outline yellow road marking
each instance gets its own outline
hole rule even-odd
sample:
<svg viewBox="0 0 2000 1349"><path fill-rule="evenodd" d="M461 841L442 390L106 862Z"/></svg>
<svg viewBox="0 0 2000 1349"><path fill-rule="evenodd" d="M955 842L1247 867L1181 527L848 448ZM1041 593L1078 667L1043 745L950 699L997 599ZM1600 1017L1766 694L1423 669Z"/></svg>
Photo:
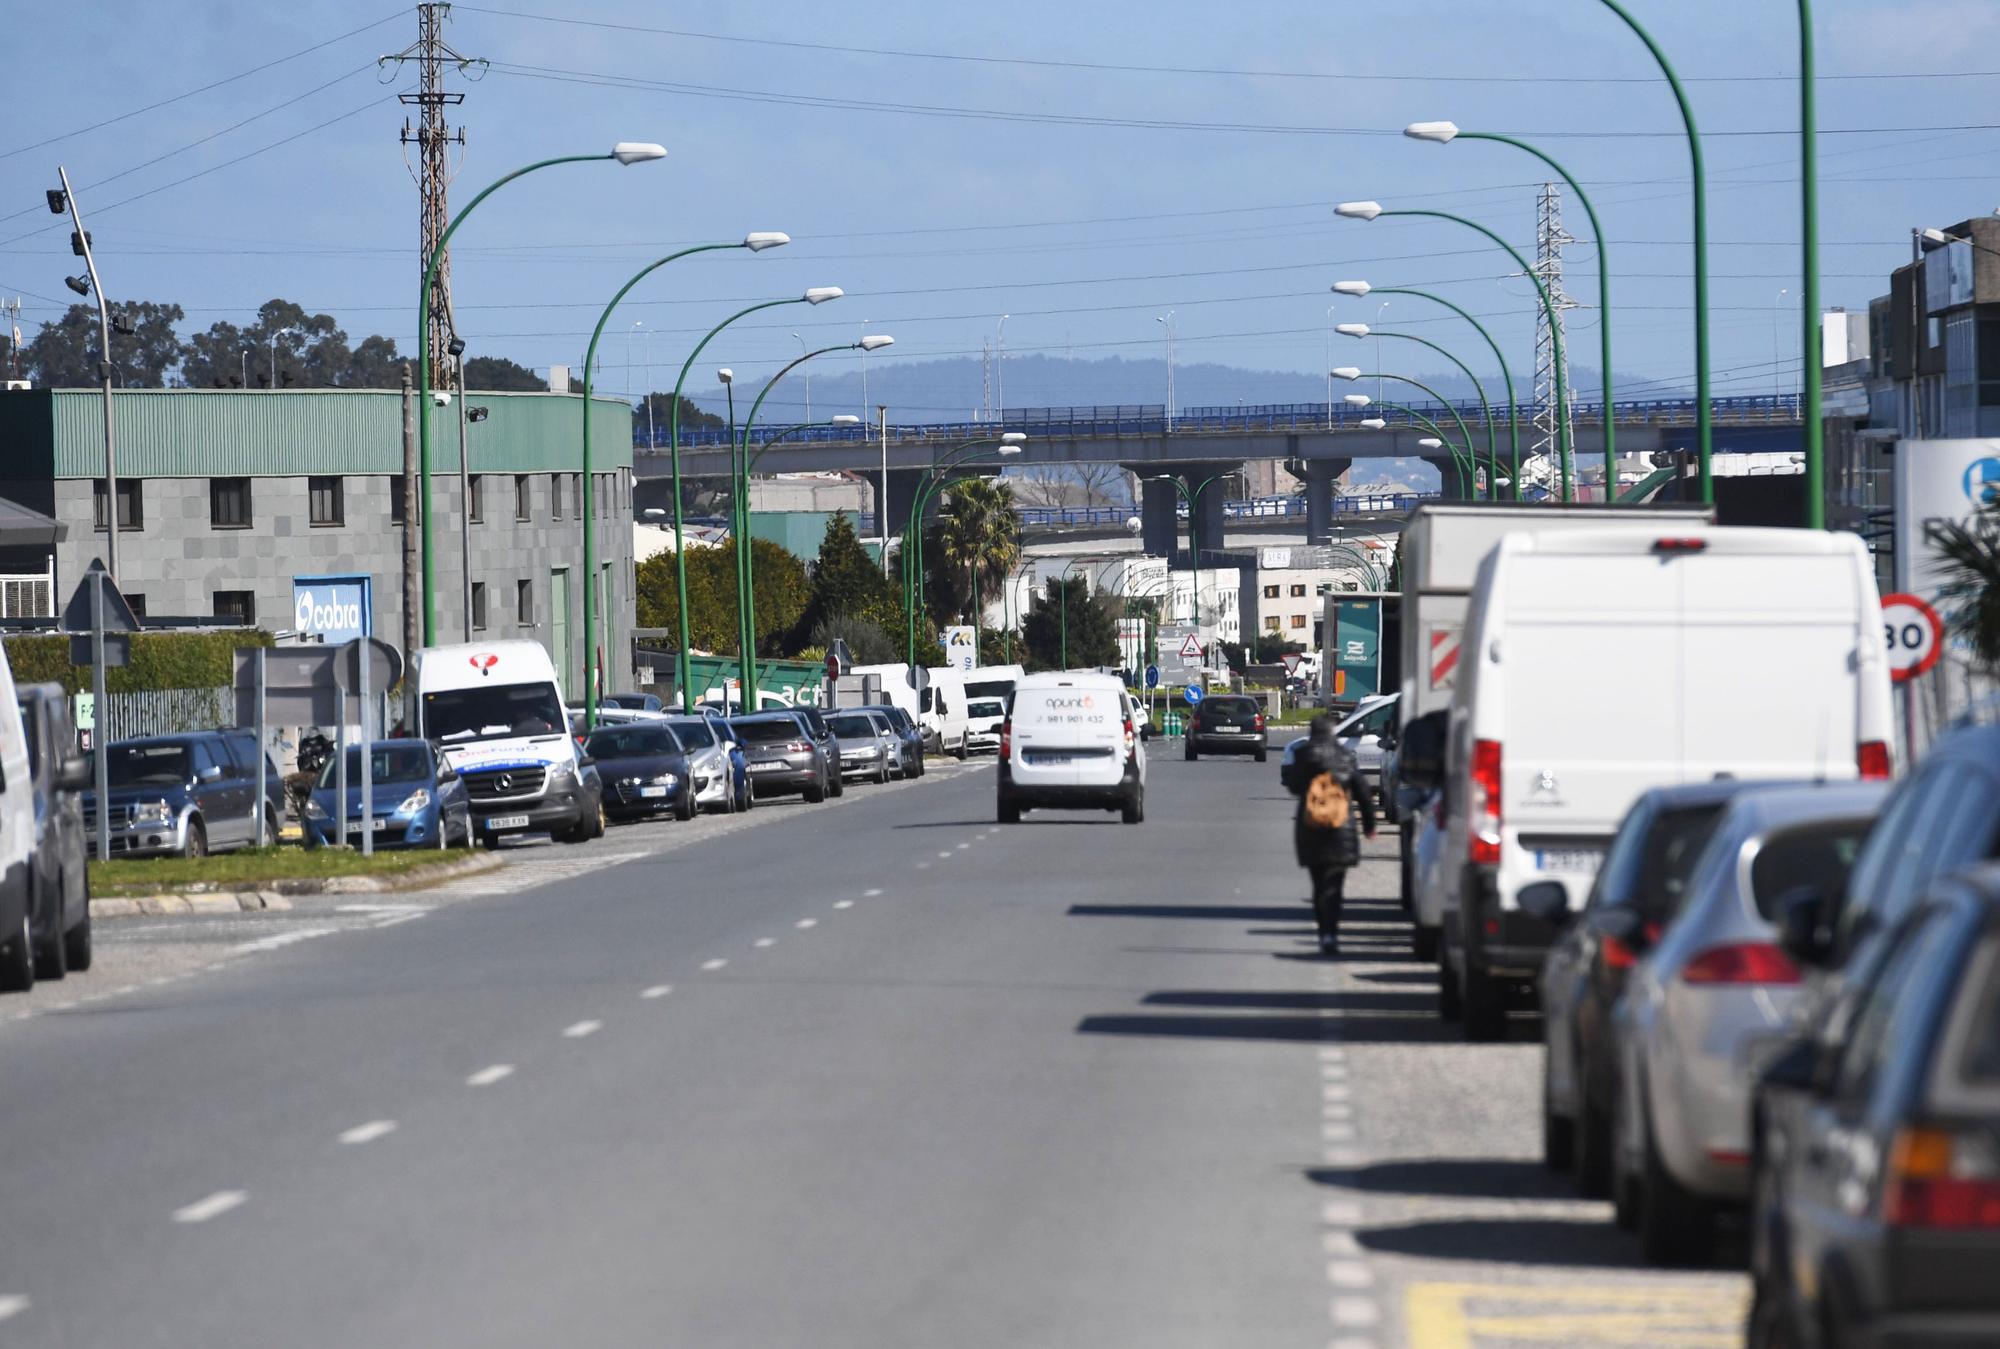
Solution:
<svg viewBox="0 0 2000 1349"><path fill-rule="evenodd" d="M1678 1287L1498 1284L1423 1283L1411 1285L1406 1293L1405 1312L1411 1349L1472 1349L1482 1342L1625 1346L1657 1346L1661 1349L1730 1349L1739 1344L1748 1295L1730 1290Z"/></svg>

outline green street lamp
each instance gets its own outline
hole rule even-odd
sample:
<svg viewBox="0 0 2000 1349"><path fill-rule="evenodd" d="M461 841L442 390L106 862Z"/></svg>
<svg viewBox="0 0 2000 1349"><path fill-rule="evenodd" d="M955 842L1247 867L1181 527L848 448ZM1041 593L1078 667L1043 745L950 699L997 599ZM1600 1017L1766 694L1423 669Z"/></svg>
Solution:
<svg viewBox="0 0 2000 1349"><path fill-rule="evenodd" d="M1420 424L1432 434L1418 442L1420 448L1433 450L1444 448L1450 452L1454 471L1458 476L1462 498L1473 499L1476 495L1476 483L1468 473L1471 457L1469 448L1463 451L1446 436L1436 423L1409 407L1381 400L1376 406L1401 413L1410 421ZM1359 425L1364 429L1380 431L1387 428L1388 422L1379 416L1361 419ZM1369 395L1347 395L1349 403L1356 399L1371 401Z"/></svg>
<svg viewBox="0 0 2000 1349"><path fill-rule="evenodd" d="M754 461L748 452L750 433L762 404L776 384L793 369L814 357L836 351L857 350L867 354L894 344L892 336L871 334L856 342L839 344L807 352L789 362L772 376L754 400L737 442L741 448L732 448L732 459L741 462L738 470L733 462L734 478L732 494L737 516L734 533L738 551L739 635L739 681L744 711L756 711L755 612L748 496L750 474ZM835 425L860 425L859 416L833 419ZM758 459L782 435L759 448ZM787 435L806 428L801 425L783 434Z"/></svg>
<svg viewBox="0 0 2000 1349"><path fill-rule="evenodd" d="M1404 129L1407 137L1446 145L1455 139L1488 141L1512 146L1528 153L1555 171L1581 202L1588 216L1595 241L1599 286L1601 393L1603 408L1604 460L1607 502L1615 503L1617 482L1611 324L1608 252L1609 242L1590 199L1573 176L1549 154L1522 140L1505 134L1463 131L1450 121L1415 122Z"/></svg>
<svg viewBox="0 0 2000 1349"><path fill-rule="evenodd" d="M1534 283L1548 322L1555 355L1555 393L1557 439L1566 499L1572 458L1568 406L1568 390L1559 319L1545 284L1519 251L1490 229L1467 218L1443 211L1412 209L1387 210L1375 201L1343 202L1334 209L1336 214L1346 218L1373 220L1384 216L1441 219L1472 229L1506 252ZM1519 462L1513 465L1513 481L1519 482Z"/></svg>
<svg viewBox="0 0 2000 1349"><path fill-rule="evenodd" d="M741 249L756 253L790 243L789 236L781 232L750 232L740 242L706 244L684 248L647 264L624 283L603 310L588 345L584 365L582 480L584 486L582 520L585 585L584 635L585 655L585 729L594 728L597 703L596 584L597 569L594 531L593 446L591 410L596 349L611 317L626 295L644 278L673 261L701 252Z"/></svg>
<svg viewBox="0 0 2000 1349"><path fill-rule="evenodd" d="M1820 276L1817 177L1816 60L1811 0L1799 0L1800 52L1801 233L1802 243L1802 374L1800 414L1803 424L1808 528L1825 528L1823 423L1821 415L1822 367L1822 335L1820 323Z"/></svg>
<svg viewBox="0 0 2000 1349"><path fill-rule="evenodd" d="M965 442L938 456L912 500L910 521L905 533L902 551L904 570L904 594L907 630L907 659L911 669L915 669L914 650L917 609L921 601L922 561L923 544L921 522L929 497L946 485L949 470L968 465L967 461L978 451L996 447L996 453L1003 456L1017 455L1026 437L1022 432L1006 432L997 437L987 437Z"/></svg>
<svg viewBox="0 0 2000 1349"><path fill-rule="evenodd" d="M1501 348L1486 327L1464 309L1443 297L1420 289L1405 287L1373 287L1365 280L1337 281L1331 288L1335 293L1359 297L1372 293L1407 295L1432 301L1450 310L1468 322L1479 332L1493 352L1507 389L1511 463L1518 465L1520 458L1518 415L1518 404L1510 371Z"/></svg>
<svg viewBox="0 0 2000 1349"><path fill-rule="evenodd" d="M1170 482L1188 507L1190 516L1190 558L1192 573L1192 625L1199 631L1199 595L1200 559L1198 502L1201 495L1210 485L1232 475L1224 473L1210 476L1190 490L1177 475L1166 474L1150 476L1143 481Z"/></svg>
<svg viewBox="0 0 2000 1349"><path fill-rule="evenodd" d="M620 142L607 154L572 155L540 160L508 173L487 186L456 213L433 248L425 266L420 291L418 321L418 424L420 491L417 505L421 545L422 621L423 646L429 647L436 643L435 556L432 523L431 411L433 400L430 373L430 336L431 294L449 240L470 213L499 188L531 172L561 164L608 160L627 165L665 158L667 150L656 143Z"/></svg>
<svg viewBox="0 0 2000 1349"><path fill-rule="evenodd" d="M1421 391L1450 412L1459 429L1467 468L1475 466L1472 432L1455 407L1428 385L1409 377L1383 372L1366 373L1355 367L1337 367L1330 372L1335 378L1354 382L1363 379L1390 380L1409 385ZM1468 494L1468 500L1476 496L1476 485L1466 482L1465 469L1461 468L1461 486ZM1366 406L1365 402L1356 404L1357 397L1366 399L1367 395L1349 395L1346 401L1357 406ZM1398 408L1414 418L1417 414L1406 409ZM1381 406L1397 406L1383 402ZM1442 438L1443 432L1435 432Z"/></svg>
<svg viewBox="0 0 2000 1349"><path fill-rule="evenodd" d="M1482 384L1467 366L1443 346L1417 335L1373 329L1366 323L1337 324L1336 332L1362 339L1372 334L1378 338L1389 337L1412 341L1433 350L1459 368L1473 385L1480 399L1486 424L1489 453L1488 459L1489 469L1494 479L1498 477L1497 437L1491 407Z"/></svg>
<svg viewBox="0 0 2000 1349"><path fill-rule="evenodd" d="M684 712L692 713L694 704L690 670L691 653L685 558L685 542L680 451L680 422L681 396L687 376L704 349L724 328L753 313L772 308L801 303L816 305L841 297L844 293L839 287L814 287L798 297L761 302L742 309L711 329L689 355L677 379L670 414L671 469L675 541L678 620L677 681L680 685Z"/></svg>

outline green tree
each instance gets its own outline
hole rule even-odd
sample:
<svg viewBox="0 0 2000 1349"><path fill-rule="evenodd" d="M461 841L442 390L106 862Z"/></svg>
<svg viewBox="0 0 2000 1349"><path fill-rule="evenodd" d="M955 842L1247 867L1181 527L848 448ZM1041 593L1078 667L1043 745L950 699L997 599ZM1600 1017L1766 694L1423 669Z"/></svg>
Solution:
<svg viewBox="0 0 2000 1349"><path fill-rule="evenodd" d="M971 478L952 484L941 512L938 534L942 561L955 573L953 589L960 600L954 610L960 618L969 617L974 592L986 599L998 595L1020 556L1020 523L1011 485L995 479Z"/></svg>
<svg viewBox="0 0 2000 1349"><path fill-rule="evenodd" d="M165 387L169 373L182 362L182 347L173 326L185 316L179 305L141 301L112 303L109 307L115 324L112 339L113 383L120 387ZM22 356L28 376L44 388L96 387L99 383L100 331L97 307L93 304L71 304L57 321L45 325L34 339L23 344ZM128 334L118 329L128 325L135 331Z"/></svg>
<svg viewBox="0 0 2000 1349"><path fill-rule="evenodd" d="M669 392L652 392L636 404L636 426L646 425L649 406L662 443L666 443L675 396ZM723 418L700 409L684 395L680 399L682 429L720 429L726 425Z"/></svg>
<svg viewBox="0 0 2000 1349"><path fill-rule="evenodd" d="M810 634L810 644L823 652L830 649L837 638L846 642L850 658L855 664L868 665L901 662L905 655L904 645L879 624L864 618L842 614L823 619L814 625Z"/></svg>
<svg viewBox="0 0 2000 1349"><path fill-rule="evenodd" d="M1943 560L1943 582L1937 594L1951 634L1968 642L1981 669L1990 675L2000 673L2000 506L1989 504L1964 523L1942 522L1932 527L1932 536Z"/></svg>
<svg viewBox="0 0 2000 1349"><path fill-rule="evenodd" d="M757 626L754 640L759 656L785 655L810 603L811 587L803 561L777 544L761 539L752 541ZM739 651L736 550L732 547L689 548L687 571L691 645L698 650L733 655ZM637 568L636 608L639 626L677 630L679 613L675 556L670 551L647 560Z"/></svg>
<svg viewBox="0 0 2000 1349"><path fill-rule="evenodd" d="M530 369L506 358L488 356L472 357L466 361L464 372L465 386L468 391L507 391L538 392L547 390L547 383Z"/></svg>
<svg viewBox="0 0 2000 1349"><path fill-rule="evenodd" d="M878 563L861 542L849 517L843 512L836 512L828 523L812 571L811 617L815 624L846 616L860 617L886 628L901 617L900 600Z"/></svg>
<svg viewBox="0 0 2000 1349"><path fill-rule="evenodd" d="M373 335L350 347L347 334L330 314L309 314L294 302L275 297L260 306L256 322L243 327L224 321L188 338L183 350L182 381L190 387L334 387L389 388L400 385L401 363L393 339Z"/></svg>
<svg viewBox="0 0 2000 1349"><path fill-rule="evenodd" d="M1091 593L1083 577L1048 579L1042 593L1035 596L1022 623L1022 647L1027 648L1024 663L1031 669L1069 669L1116 665L1119 660L1116 620L1122 604L1111 597Z"/></svg>

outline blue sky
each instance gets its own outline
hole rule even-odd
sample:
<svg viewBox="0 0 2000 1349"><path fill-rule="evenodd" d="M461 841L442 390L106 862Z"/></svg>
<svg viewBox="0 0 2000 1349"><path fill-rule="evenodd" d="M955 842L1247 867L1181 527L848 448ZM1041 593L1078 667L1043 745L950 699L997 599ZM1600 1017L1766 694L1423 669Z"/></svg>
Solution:
<svg viewBox="0 0 2000 1349"><path fill-rule="evenodd" d="M1332 280L1433 287L1495 324L1519 373L1532 364L1531 290L1503 255L1441 222L1335 220L1332 202L1365 197L1467 213L1531 250L1536 175L1528 158L1499 145L1422 145L1393 134L1411 120L1438 118L1534 138L1591 188L1611 241L1619 374L1684 386L1690 375L1688 156L1670 95L1637 41L1597 0L1409 0L1394 4L935 4L702 6L617 0L494 0L455 7L446 35L459 51L494 63L477 83L451 76L469 136L453 202L525 160L651 138L671 147L664 164L556 168L503 189L462 229L453 255L461 326L473 349L535 366L579 362L598 309L629 273L674 245L780 228L797 242L761 256L730 252L677 263L641 285L607 331L599 388L634 387L649 340L656 384L668 385L696 335L743 303L838 284L846 300L746 319L704 357L755 378L801 348L889 331L898 364L976 352L1005 312L1008 351L1161 359L1164 312L1174 310L1181 358L1262 370L1323 371ZM112 296L181 302L194 329L281 295L409 347L414 331L416 193L396 139L413 73L379 78L373 61L414 39L415 12L360 3L218 4L48 6L9 33L7 113L0 120L0 297L22 295L28 332L66 299L67 231L41 204L61 162L79 187ZM1999 76L1939 77L2000 67L2000 6L1981 0L1820 0L1821 73L1822 83L1820 114L1822 140L1824 301L1862 309L1908 252L1911 225L1946 225L2000 205ZM1678 62L1708 140L1717 391L1758 392L1793 381L1798 266L1795 7L1786 0L1628 0ZM1595 256L1581 209L1568 202L1571 343L1578 363L1596 366ZM1396 300L1381 320L1447 343L1479 367L1476 335L1421 301ZM338 37L314 52L93 131L82 128ZM1379 302L1345 300L1335 319L1374 322ZM1172 128L1088 124L1090 118L1177 123ZM1372 363L1349 341L1340 362Z"/></svg>

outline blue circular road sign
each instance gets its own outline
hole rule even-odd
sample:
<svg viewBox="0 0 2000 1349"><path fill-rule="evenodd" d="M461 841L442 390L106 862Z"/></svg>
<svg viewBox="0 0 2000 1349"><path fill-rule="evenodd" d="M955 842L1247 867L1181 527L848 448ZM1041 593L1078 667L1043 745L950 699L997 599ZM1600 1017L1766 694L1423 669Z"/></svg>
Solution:
<svg viewBox="0 0 2000 1349"><path fill-rule="evenodd" d="M1191 705L1198 704L1204 696L1202 688L1197 685L1189 684L1182 689L1182 696Z"/></svg>
<svg viewBox="0 0 2000 1349"><path fill-rule="evenodd" d="M1149 664L1144 671L1145 686L1150 689L1158 686L1160 682L1160 670L1156 664Z"/></svg>

